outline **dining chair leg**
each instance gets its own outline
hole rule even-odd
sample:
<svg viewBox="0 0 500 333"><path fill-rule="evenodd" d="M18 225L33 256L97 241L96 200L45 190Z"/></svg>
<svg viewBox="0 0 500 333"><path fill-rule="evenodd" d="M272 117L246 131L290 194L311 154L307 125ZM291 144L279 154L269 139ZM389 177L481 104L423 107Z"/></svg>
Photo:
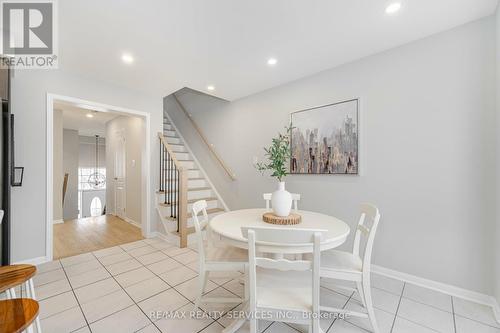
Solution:
<svg viewBox="0 0 500 333"><path fill-rule="evenodd" d="M320 325L319 318L313 318L311 322L310 329L309 333L310 332L315 333L319 333L320 331Z"/></svg>
<svg viewBox="0 0 500 333"><path fill-rule="evenodd" d="M372 326L373 330L374 333L379 333L378 327L374 311L371 293L370 284L368 279L363 279L362 286L363 292L365 296L366 307L369 319Z"/></svg>
<svg viewBox="0 0 500 333"><path fill-rule="evenodd" d="M248 301L249 299L249 274L248 265L245 265L244 276L244 301Z"/></svg>
<svg viewBox="0 0 500 333"><path fill-rule="evenodd" d="M361 300L362 305L366 308L366 304L365 297L362 284L360 281L357 281L356 283L356 287Z"/></svg>
<svg viewBox="0 0 500 333"><path fill-rule="evenodd" d="M31 279L29 279L25 284L26 289L26 293L28 297L34 300L36 300L36 296L34 286L33 280ZM35 321L36 332L38 333L42 333L39 314L38 316L37 314Z"/></svg>
<svg viewBox="0 0 500 333"><path fill-rule="evenodd" d="M199 292L195 302L194 309L194 311L197 311L201 302L201 299L207 283L208 281L208 272L204 270L202 270L199 274L198 278L199 280Z"/></svg>
<svg viewBox="0 0 500 333"><path fill-rule="evenodd" d="M252 315L252 319L251 317L249 321L250 327L250 333L257 333L257 320L254 315L253 317Z"/></svg>

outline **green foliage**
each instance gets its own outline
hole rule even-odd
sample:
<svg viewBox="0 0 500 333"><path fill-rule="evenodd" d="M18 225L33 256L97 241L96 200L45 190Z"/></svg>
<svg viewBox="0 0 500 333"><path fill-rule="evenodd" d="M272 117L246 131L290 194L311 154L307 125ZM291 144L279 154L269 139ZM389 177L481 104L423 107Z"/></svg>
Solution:
<svg viewBox="0 0 500 333"><path fill-rule="evenodd" d="M271 176L277 178L281 182L284 177L287 176L288 172L289 161L291 157L290 140L292 129L291 125L290 127L285 127L286 132L285 134L279 133L278 136L272 139L272 143L268 148L264 148L266 159L267 157L268 162L266 163L259 162L255 165L257 169L263 173L268 170L271 172Z"/></svg>

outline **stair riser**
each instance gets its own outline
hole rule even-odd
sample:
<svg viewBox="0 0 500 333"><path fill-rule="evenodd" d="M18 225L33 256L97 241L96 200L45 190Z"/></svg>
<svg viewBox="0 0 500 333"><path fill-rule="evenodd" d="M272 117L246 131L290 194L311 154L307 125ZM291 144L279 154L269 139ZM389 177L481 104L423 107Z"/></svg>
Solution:
<svg viewBox="0 0 500 333"><path fill-rule="evenodd" d="M181 165L182 166L183 166L189 169L192 169L196 168L196 165L194 161L179 161Z"/></svg>
<svg viewBox="0 0 500 333"><path fill-rule="evenodd" d="M189 153L187 152L177 152L176 151L175 156L178 160L187 160L191 159L191 157Z"/></svg>
<svg viewBox="0 0 500 333"><path fill-rule="evenodd" d="M186 150L185 146L173 145L169 146L171 147L172 151L177 152L187 152L187 148Z"/></svg>
<svg viewBox="0 0 500 333"><path fill-rule="evenodd" d="M207 201L207 209L218 208L218 201L216 200L211 200ZM168 216L170 213L170 207L168 206L159 206L160 211L161 211L163 216ZM188 203L188 212L191 213L192 211L192 209L193 203ZM162 200L161 202L163 202L163 197Z"/></svg>
<svg viewBox="0 0 500 333"><path fill-rule="evenodd" d="M197 169L193 169L195 170L187 170L188 172L188 178L202 178L203 176L199 170ZM168 169L166 169L165 172L168 172Z"/></svg>
<svg viewBox="0 0 500 333"><path fill-rule="evenodd" d="M197 179L189 180L188 178L188 188L204 187L208 187L208 183L203 179ZM175 180L171 185L173 189L176 189L177 187L177 183Z"/></svg>
<svg viewBox="0 0 500 333"><path fill-rule="evenodd" d="M214 196L214 195L211 190L202 190L198 191L188 191L188 200L194 199L198 199L207 197L211 197Z"/></svg>
<svg viewBox="0 0 500 333"><path fill-rule="evenodd" d="M166 136L173 136L177 137L177 136L176 132L172 130L167 130L165 128L163 134Z"/></svg>
<svg viewBox="0 0 500 333"><path fill-rule="evenodd" d="M166 141L169 143L172 143L177 144L182 143L180 139L181 138L176 138L166 137Z"/></svg>
<svg viewBox="0 0 500 333"><path fill-rule="evenodd" d="M164 130L174 130L173 126L169 124L164 124Z"/></svg>
<svg viewBox="0 0 500 333"><path fill-rule="evenodd" d="M210 189L208 189L206 190L188 191L188 200L195 199L197 199L209 197L213 197L214 195ZM162 193L157 193L157 202L163 202L164 200L164 194Z"/></svg>

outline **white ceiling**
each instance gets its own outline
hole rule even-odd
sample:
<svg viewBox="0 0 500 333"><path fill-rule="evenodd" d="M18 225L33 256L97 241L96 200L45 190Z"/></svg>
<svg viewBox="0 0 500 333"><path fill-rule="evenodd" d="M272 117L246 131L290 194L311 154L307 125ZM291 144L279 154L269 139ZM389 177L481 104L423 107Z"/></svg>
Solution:
<svg viewBox="0 0 500 333"><path fill-rule="evenodd" d="M69 103L59 102L54 102L54 109L63 111L63 128L77 130L79 135L88 136L92 136L97 135L105 137L105 126L106 122L119 116L119 114L111 112L94 112L88 109L78 107ZM93 114L94 118L89 118L85 115L89 113Z"/></svg>
<svg viewBox="0 0 500 333"><path fill-rule="evenodd" d="M390 0L140 0L105 1L101 0L59 0L60 67L94 79L106 81L152 94L167 95L185 86L204 92L207 85L212 84L217 88L212 94L231 101L272 87L446 30L493 13L499 0L400 0L403 9L395 16L387 16L384 11ZM134 65L124 65L120 58L124 50L135 56ZM272 69L265 64L270 56L278 58L278 64Z"/></svg>

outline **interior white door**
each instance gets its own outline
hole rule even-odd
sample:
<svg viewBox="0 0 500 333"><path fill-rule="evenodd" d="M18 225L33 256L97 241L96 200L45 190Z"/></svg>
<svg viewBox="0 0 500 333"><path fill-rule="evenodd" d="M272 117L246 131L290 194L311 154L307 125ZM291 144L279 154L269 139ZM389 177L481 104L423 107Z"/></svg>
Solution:
<svg viewBox="0 0 500 333"><path fill-rule="evenodd" d="M122 218L126 218L126 148L126 144L125 135L123 130L115 132L115 139L116 144L114 169L114 182L115 204L115 213L118 217Z"/></svg>

